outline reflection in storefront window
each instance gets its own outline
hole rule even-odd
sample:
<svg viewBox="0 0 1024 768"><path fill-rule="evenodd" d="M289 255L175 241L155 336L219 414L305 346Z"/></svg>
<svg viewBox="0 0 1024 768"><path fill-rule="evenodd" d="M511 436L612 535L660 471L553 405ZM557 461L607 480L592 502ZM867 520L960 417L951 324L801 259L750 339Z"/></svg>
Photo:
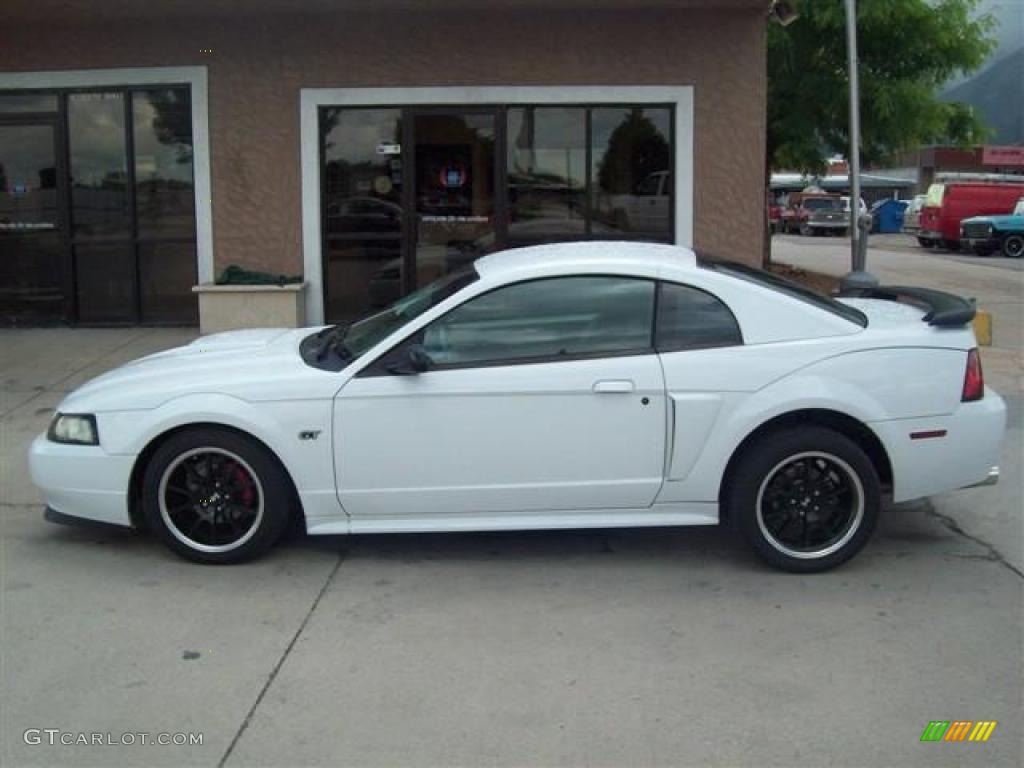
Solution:
<svg viewBox="0 0 1024 768"><path fill-rule="evenodd" d="M194 229L193 153L190 96L188 89L155 89L134 92L132 102L133 117L136 200L139 237L191 236Z"/></svg>
<svg viewBox="0 0 1024 768"><path fill-rule="evenodd" d="M507 176L508 180L509 235L512 239L551 235L583 235L585 230L584 192L586 181L586 110L581 107L530 107L508 108Z"/></svg>
<svg viewBox="0 0 1024 768"><path fill-rule="evenodd" d="M68 109L73 227L75 237L127 236L129 232L127 182L127 147L125 127L124 93L118 92L72 93L68 98Z"/></svg>
<svg viewBox="0 0 1024 768"><path fill-rule="evenodd" d="M401 207L403 162L401 110L368 108L348 109L332 108L321 111L324 200L323 215L325 294L325 315L328 322L348 322L387 306L403 294L402 232L403 212Z"/></svg>
<svg viewBox="0 0 1024 768"><path fill-rule="evenodd" d="M592 109L592 203L595 220L612 231L655 237L671 238L671 200L672 196L670 130L671 112L666 108L621 107Z"/></svg>

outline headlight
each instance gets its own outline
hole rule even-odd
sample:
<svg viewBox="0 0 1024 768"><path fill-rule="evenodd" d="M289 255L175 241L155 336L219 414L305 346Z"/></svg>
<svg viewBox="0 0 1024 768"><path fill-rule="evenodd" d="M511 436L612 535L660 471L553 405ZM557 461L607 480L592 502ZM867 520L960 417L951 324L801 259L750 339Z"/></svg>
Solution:
<svg viewBox="0 0 1024 768"><path fill-rule="evenodd" d="M50 425L47 435L48 439L54 442L61 443L92 445L99 445L98 434L95 416L88 414L62 414L57 412Z"/></svg>

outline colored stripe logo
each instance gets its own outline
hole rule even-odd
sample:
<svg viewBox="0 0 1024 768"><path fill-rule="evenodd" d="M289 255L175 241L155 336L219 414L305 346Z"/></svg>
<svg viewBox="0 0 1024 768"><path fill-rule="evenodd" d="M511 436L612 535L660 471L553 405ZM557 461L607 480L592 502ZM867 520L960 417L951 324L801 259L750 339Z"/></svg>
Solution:
<svg viewBox="0 0 1024 768"><path fill-rule="evenodd" d="M976 742L984 742L988 740L998 723L997 721L930 721L926 727L921 737L920 742L934 742L938 741L957 742L967 741Z"/></svg>

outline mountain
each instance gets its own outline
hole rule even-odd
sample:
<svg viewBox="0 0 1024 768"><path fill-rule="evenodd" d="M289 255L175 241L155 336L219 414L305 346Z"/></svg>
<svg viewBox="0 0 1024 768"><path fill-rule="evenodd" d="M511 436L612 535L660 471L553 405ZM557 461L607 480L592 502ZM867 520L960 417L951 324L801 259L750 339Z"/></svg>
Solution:
<svg viewBox="0 0 1024 768"><path fill-rule="evenodd" d="M961 102L973 106L994 132L986 143L1005 145L1024 144L1024 45L1015 51L1003 57L976 75L941 94L942 100Z"/></svg>

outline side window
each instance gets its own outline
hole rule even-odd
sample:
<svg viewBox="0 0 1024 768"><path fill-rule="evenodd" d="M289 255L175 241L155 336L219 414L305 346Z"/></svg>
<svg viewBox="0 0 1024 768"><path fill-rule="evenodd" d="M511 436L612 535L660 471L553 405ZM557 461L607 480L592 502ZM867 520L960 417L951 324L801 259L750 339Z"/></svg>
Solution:
<svg viewBox="0 0 1024 768"><path fill-rule="evenodd" d="M471 300L453 310L424 329L421 344L436 366L463 366L534 360L629 354L652 349L652 337L655 283L649 280L621 277L590 276L542 279L506 286Z"/></svg>
<svg viewBox="0 0 1024 768"><path fill-rule="evenodd" d="M739 345L743 343L741 332L734 316L725 304L710 293L691 287L674 283L659 283L656 347L660 352Z"/></svg>

